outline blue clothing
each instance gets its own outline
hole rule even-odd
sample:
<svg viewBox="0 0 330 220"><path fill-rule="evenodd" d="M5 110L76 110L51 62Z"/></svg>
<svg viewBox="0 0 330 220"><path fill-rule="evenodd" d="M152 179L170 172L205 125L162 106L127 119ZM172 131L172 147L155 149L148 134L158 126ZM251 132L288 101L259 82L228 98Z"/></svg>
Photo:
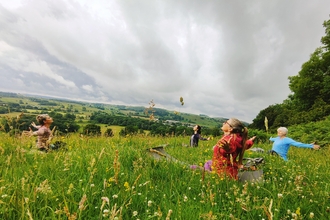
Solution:
<svg viewBox="0 0 330 220"><path fill-rule="evenodd" d="M273 142L272 150L274 151L286 161L288 160L287 158L287 154L289 149L291 145L302 148L313 148L313 144L307 144L299 142L287 137L285 137L281 139L280 137L275 137L277 138L270 138L269 140Z"/></svg>

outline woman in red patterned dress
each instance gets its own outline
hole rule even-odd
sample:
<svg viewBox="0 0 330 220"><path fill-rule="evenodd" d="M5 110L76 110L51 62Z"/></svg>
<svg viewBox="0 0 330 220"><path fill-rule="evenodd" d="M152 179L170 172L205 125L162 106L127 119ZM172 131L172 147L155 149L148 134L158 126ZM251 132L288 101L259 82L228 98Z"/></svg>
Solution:
<svg viewBox="0 0 330 220"><path fill-rule="evenodd" d="M224 133L223 137L216 144L213 149L212 168L221 178L227 176L234 179L238 179L238 169L242 167L242 162L245 150L250 148L253 144L253 140L255 139L255 136L247 140L248 133L248 129L244 126L242 122L235 118L231 118L223 123L222 130Z"/></svg>

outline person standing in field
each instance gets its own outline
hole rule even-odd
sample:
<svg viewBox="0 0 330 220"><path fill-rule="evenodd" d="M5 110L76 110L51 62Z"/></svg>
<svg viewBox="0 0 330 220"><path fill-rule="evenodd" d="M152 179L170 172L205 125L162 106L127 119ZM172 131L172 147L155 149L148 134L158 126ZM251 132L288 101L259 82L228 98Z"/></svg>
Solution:
<svg viewBox="0 0 330 220"><path fill-rule="evenodd" d="M312 144L307 144L299 142L296 141L288 137L287 138L288 129L285 127L279 127L277 130L277 132L278 136L274 138L272 136L269 140L273 142L272 150L269 152L272 154L278 155L286 161L288 161L287 154L289 150L291 145L294 146L301 148L308 148L317 150L320 149L320 145Z"/></svg>
<svg viewBox="0 0 330 220"><path fill-rule="evenodd" d="M213 148L212 168L209 168L213 170L221 177L225 177L226 176L233 179L238 179L238 169L243 167L242 163L245 150L249 149L253 144L255 137L248 139L248 129L244 126L242 122L235 118L231 118L224 122L221 129L225 133L222 137ZM205 167L207 164L204 165L206 170L208 167Z"/></svg>
<svg viewBox="0 0 330 220"><path fill-rule="evenodd" d="M193 128L194 134L191 136L190 141L190 146L193 147L198 147L198 144L199 140L208 140L211 138L203 138L201 135L201 126L197 125L196 124Z"/></svg>
<svg viewBox="0 0 330 220"><path fill-rule="evenodd" d="M50 130L50 126L53 122L53 119L47 114L41 114L36 117L36 119L40 125L37 126L33 121L31 124L32 126L38 130L33 132L33 131L30 126L30 131L25 131L25 134L29 135L30 137L32 136L36 136L38 137L37 142L37 148L41 151L45 151L46 153L49 149L50 143L50 141L52 137L52 131Z"/></svg>

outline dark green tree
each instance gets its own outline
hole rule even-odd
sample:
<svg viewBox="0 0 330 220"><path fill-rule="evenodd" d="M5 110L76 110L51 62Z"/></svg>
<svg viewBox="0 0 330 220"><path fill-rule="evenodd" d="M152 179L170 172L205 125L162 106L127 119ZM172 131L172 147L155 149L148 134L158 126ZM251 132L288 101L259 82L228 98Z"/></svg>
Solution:
<svg viewBox="0 0 330 220"><path fill-rule="evenodd" d="M292 96L290 97L298 111L311 111L315 102L325 102L328 106L330 103L330 39L330 20L323 22L325 30L326 35L321 38L322 45L324 46L317 48L308 61L303 64L301 70L298 75L289 77L289 87L292 92Z"/></svg>
<svg viewBox="0 0 330 220"><path fill-rule="evenodd" d="M311 55L309 60L303 64L301 69L298 74L299 75L289 77L289 87L292 93L288 97L282 104L272 105L260 111L260 112L249 127L257 129L264 129L264 118L267 117L269 126L272 129L279 126L286 126L322 120L330 114L330 33L330 20L323 22L326 35L321 38L322 46L316 49Z"/></svg>
<svg viewBox="0 0 330 220"><path fill-rule="evenodd" d="M113 137L114 135L114 133L112 129L111 128L107 128L105 132L104 131L104 136L109 137Z"/></svg>
<svg viewBox="0 0 330 220"><path fill-rule="evenodd" d="M87 124L83 129L83 134L86 135L97 136L101 135L101 127L99 125L93 124Z"/></svg>

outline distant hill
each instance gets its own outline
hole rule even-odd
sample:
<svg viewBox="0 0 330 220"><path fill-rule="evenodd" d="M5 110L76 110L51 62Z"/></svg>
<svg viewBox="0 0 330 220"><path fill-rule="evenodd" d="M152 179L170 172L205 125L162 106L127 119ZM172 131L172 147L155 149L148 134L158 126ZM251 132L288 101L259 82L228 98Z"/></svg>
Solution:
<svg viewBox="0 0 330 220"><path fill-rule="evenodd" d="M175 122L179 122L185 124L198 124L207 127L220 127L223 121L227 120L227 118L220 118L222 117L213 118L203 114L198 115L187 113L165 110L167 109L155 108L148 108L141 106L132 106L118 105L99 103L94 103L81 101L77 101L63 98L56 98L48 96L44 96L18 93L0 92L0 116L3 114L18 112L25 112L33 114L36 114L41 111L54 111L66 113L72 113L81 118L87 118L94 112L99 111L103 111L109 114L149 119L147 118L152 117L156 120Z"/></svg>

